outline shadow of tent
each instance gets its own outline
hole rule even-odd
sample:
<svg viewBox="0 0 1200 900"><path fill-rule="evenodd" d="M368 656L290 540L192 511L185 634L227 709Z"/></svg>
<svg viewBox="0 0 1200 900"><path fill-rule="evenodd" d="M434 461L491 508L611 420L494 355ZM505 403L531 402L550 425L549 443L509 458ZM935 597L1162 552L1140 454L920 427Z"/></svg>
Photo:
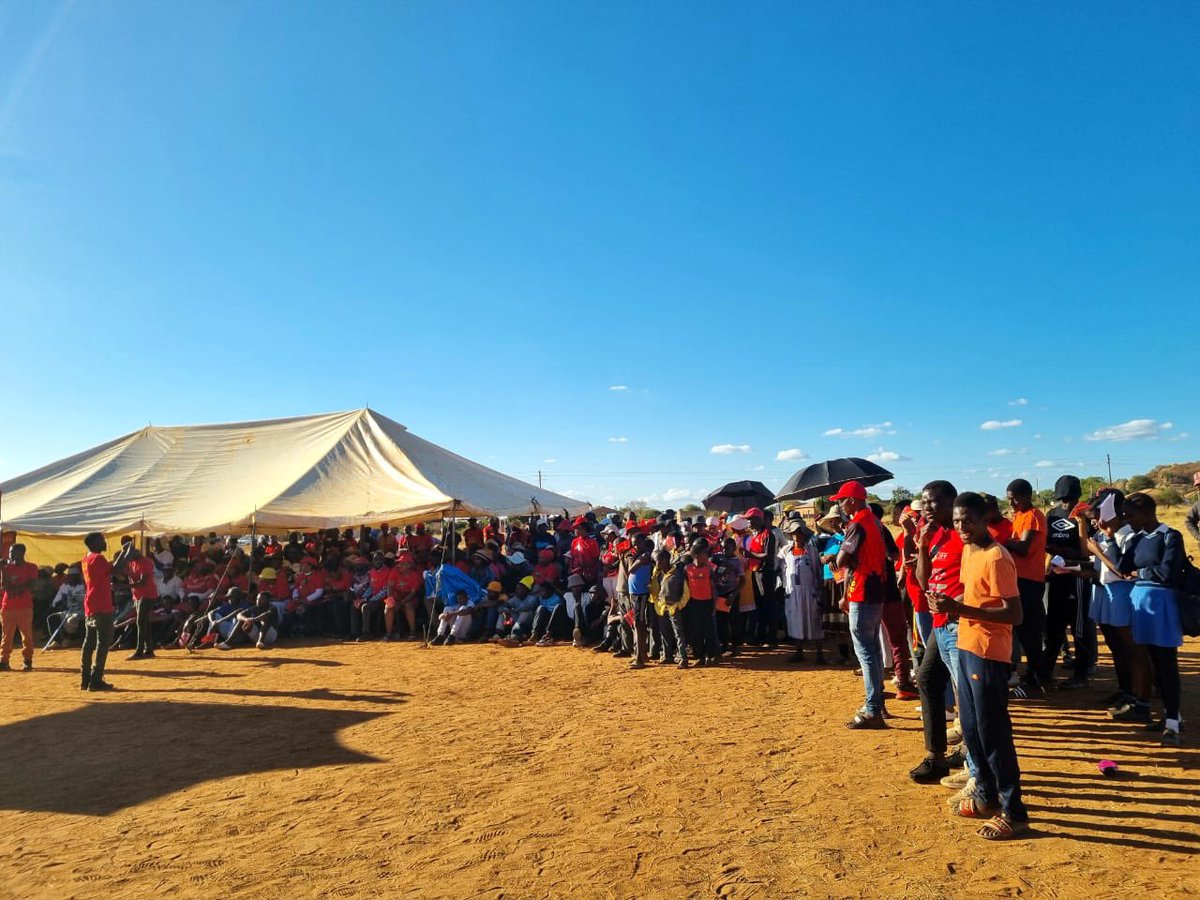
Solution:
<svg viewBox="0 0 1200 900"><path fill-rule="evenodd" d="M338 731L382 716L380 712L348 710L152 701L148 702L92 703L75 709L0 726L0 738L11 777L0 794L0 808L29 811L49 811L102 816L211 780L279 770L378 762L377 758L345 747L338 739Z"/></svg>

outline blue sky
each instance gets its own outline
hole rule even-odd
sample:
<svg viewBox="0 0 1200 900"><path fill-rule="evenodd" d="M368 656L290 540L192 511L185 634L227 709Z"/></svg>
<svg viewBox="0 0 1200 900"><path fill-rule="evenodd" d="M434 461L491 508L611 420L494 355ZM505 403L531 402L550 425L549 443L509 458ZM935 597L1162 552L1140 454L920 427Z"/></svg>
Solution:
<svg viewBox="0 0 1200 900"><path fill-rule="evenodd" d="M599 503L646 497L679 505L726 480L757 476L775 488L808 458L876 454L911 488L937 476L993 491L1020 473L1046 484L1063 471L1126 474L1200 455L1196 358L1200 269L1200 6L1180 4L209 3L11 1L0 6L0 301L7 333L0 367L6 388L0 479L144 426L265 418L371 406L421 435L502 470Z"/></svg>

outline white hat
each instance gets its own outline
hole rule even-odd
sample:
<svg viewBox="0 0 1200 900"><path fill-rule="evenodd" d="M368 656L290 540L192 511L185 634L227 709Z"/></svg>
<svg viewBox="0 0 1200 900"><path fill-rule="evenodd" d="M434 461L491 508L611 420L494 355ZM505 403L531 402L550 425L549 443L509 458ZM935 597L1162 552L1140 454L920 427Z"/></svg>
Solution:
<svg viewBox="0 0 1200 900"><path fill-rule="evenodd" d="M748 530L750 527L750 521L743 516L739 515L730 519L727 523L730 529L738 532Z"/></svg>
<svg viewBox="0 0 1200 900"><path fill-rule="evenodd" d="M716 527L720 524L720 520L718 516L710 516L707 520L708 527Z"/></svg>
<svg viewBox="0 0 1200 900"><path fill-rule="evenodd" d="M509 563L515 566L525 564L526 559L523 553L518 551L507 557L506 558Z"/></svg>

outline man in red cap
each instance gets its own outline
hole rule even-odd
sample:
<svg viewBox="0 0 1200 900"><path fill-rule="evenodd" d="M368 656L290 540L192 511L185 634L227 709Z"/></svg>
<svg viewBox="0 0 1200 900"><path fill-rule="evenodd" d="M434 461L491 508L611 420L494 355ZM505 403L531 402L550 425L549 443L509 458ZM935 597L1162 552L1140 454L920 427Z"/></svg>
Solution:
<svg viewBox="0 0 1200 900"><path fill-rule="evenodd" d="M754 535L746 542L746 570L750 575L753 583L757 625L756 641L761 645L774 647L777 643L776 555L778 548L771 516L758 507L752 507L743 514L750 522Z"/></svg>
<svg viewBox="0 0 1200 900"><path fill-rule="evenodd" d="M583 578L586 587L594 586L598 580L600 550L598 542L590 535L587 520L583 517L577 517L572 524L575 537L570 546L570 561L569 574L575 574Z"/></svg>
<svg viewBox="0 0 1200 900"><path fill-rule="evenodd" d="M886 549L882 535L867 504L866 488L855 480L843 485L830 499L838 504L848 521L843 542L837 556L836 564L847 572L842 608L848 614L852 641L862 669L866 703L846 725L852 729L886 728L884 703L883 660L880 639L887 562Z"/></svg>

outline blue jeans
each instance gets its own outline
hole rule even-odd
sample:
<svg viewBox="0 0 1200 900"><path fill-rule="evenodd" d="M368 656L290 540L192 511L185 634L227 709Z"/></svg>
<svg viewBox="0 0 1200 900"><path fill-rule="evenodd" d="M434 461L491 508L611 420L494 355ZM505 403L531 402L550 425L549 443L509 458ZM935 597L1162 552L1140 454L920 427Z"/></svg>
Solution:
<svg viewBox="0 0 1200 900"><path fill-rule="evenodd" d="M998 805L1013 821L1027 821L1028 815L1021 796L1020 773L1008 709L1008 682L1012 669L1009 663L986 659L964 650L958 654L960 680L960 716L965 744L971 757L981 763L976 774L976 796L983 804Z"/></svg>
<svg viewBox="0 0 1200 900"><path fill-rule="evenodd" d="M863 673L865 697L864 711L870 715L881 715L884 710L883 661L879 634L882 620L883 603L850 602L849 607L849 620L852 642Z"/></svg>
<svg viewBox="0 0 1200 900"><path fill-rule="evenodd" d="M959 623L951 620L946 625L934 628L934 634L940 656L949 671L953 689L946 692L946 706L955 705L955 696L959 694L960 686L960 666L957 642ZM974 777L978 777L978 768L970 753L970 749L964 739L964 750L969 774ZM961 722L961 699L959 699L960 717ZM965 723L963 729L965 734Z"/></svg>
<svg viewBox="0 0 1200 900"><path fill-rule="evenodd" d="M928 646L930 636L933 629L933 614L929 612L918 612L915 612L915 620L917 631L923 646Z"/></svg>

